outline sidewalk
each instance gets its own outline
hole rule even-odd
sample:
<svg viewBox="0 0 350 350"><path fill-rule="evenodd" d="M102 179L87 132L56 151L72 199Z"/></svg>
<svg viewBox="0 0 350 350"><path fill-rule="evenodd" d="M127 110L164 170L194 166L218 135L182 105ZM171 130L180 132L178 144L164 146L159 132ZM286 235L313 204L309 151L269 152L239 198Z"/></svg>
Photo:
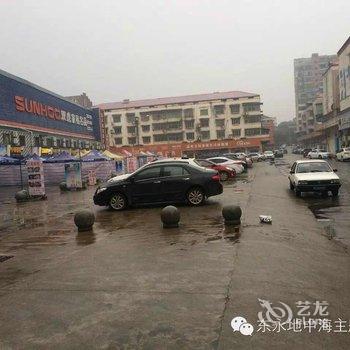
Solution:
<svg viewBox="0 0 350 350"><path fill-rule="evenodd" d="M296 333L292 331L277 333L260 333L255 330L251 337L232 332L229 321L236 316L243 316L252 324L257 325L257 313L262 310L257 298L268 300L279 306L278 302L282 301L294 309L296 301L329 301L329 319L337 320L339 316L349 324L350 314L350 257L343 247L327 239L302 199L296 197L289 191L287 178L282 176L277 167L271 166L266 168L260 168L255 177L247 204L244 211L244 226L242 238L234 261L223 325L223 329L219 343L219 349L350 349L350 333L321 333L314 331L310 334L306 332ZM272 225L259 225L258 214L272 215Z"/></svg>

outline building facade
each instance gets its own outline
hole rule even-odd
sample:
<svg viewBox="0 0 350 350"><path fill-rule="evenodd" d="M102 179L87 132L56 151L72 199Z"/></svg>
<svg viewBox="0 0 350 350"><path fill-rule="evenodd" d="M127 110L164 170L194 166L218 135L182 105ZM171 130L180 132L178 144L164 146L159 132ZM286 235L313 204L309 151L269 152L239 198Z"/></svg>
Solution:
<svg viewBox="0 0 350 350"><path fill-rule="evenodd" d="M295 98L296 120L297 133L301 136L307 134L310 124L308 124L308 120L303 119L303 112L313 103L317 96L322 94L323 90L323 82L322 75L327 70L329 63L337 59L337 55L319 55L316 53L307 58L299 58L294 60L294 76Z"/></svg>
<svg viewBox="0 0 350 350"><path fill-rule="evenodd" d="M199 151L214 150L249 150L259 150L273 143L269 127L263 127L262 122L262 113L260 95L236 91L225 92L133 101L125 100L120 102L97 105L104 111L108 147L116 153L126 149L136 152L143 151L148 151L170 155L192 154Z"/></svg>
<svg viewBox="0 0 350 350"><path fill-rule="evenodd" d="M93 103L92 102L85 92L84 92L80 95L70 96L66 96L65 98L74 103L78 104L83 107L87 108L91 108L93 107Z"/></svg>
<svg viewBox="0 0 350 350"><path fill-rule="evenodd" d="M41 155L49 153L55 153L65 150L75 153L82 149L98 149L103 148L104 121L102 112L97 108L92 109L84 108L56 94L18 77L0 70L0 155L23 156L35 153Z"/></svg>
<svg viewBox="0 0 350 350"><path fill-rule="evenodd" d="M339 64L339 82L340 104L339 125L340 137L342 146L350 146L350 36L343 45L338 52Z"/></svg>

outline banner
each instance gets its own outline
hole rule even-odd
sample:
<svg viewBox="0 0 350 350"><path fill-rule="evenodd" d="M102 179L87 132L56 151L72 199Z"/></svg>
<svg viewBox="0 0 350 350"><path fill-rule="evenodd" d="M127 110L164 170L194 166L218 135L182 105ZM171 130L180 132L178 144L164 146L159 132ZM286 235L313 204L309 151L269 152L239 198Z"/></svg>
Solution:
<svg viewBox="0 0 350 350"><path fill-rule="evenodd" d="M137 168L137 161L136 157L127 157L126 160L126 173L133 173Z"/></svg>
<svg viewBox="0 0 350 350"><path fill-rule="evenodd" d="M65 178L66 184L68 189L71 189L82 188L81 164L81 163L77 162L73 162L75 163L66 163L65 166Z"/></svg>
<svg viewBox="0 0 350 350"><path fill-rule="evenodd" d="M28 176L28 191L30 196L44 196L45 194L44 175L43 167L43 163L41 160L37 159L28 159L26 163Z"/></svg>
<svg viewBox="0 0 350 350"><path fill-rule="evenodd" d="M88 182L89 186L93 186L96 185L96 171L93 169L89 170L88 171Z"/></svg>

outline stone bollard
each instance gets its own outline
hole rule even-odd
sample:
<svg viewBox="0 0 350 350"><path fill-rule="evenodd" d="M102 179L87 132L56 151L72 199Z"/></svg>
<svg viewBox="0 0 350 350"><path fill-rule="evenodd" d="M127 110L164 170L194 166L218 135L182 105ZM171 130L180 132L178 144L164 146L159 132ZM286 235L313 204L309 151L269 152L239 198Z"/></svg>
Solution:
<svg viewBox="0 0 350 350"><path fill-rule="evenodd" d="M77 212L74 217L74 222L77 227L78 227L78 231L88 231L92 229L95 219L94 213L92 211L88 210L82 210L78 212Z"/></svg>
<svg viewBox="0 0 350 350"><path fill-rule="evenodd" d="M163 228L175 228L179 227L180 213L178 209L174 206L167 206L161 210L161 220L163 224Z"/></svg>
<svg viewBox="0 0 350 350"><path fill-rule="evenodd" d="M222 212L223 218L224 216L225 225L240 225L241 221L240 219L242 214L242 211L240 207L235 205L227 205L223 207Z"/></svg>
<svg viewBox="0 0 350 350"><path fill-rule="evenodd" d="M63 191L67 191L67 186L66 182L61 182L59 185L60 190Z"/></svg>
<svg viewBox="0 0 350 350"><path fill-rule="evenodd" d="M29 199L29 194L27 190L21 190L15 193L15 198L17 202L21 202L26 201Z"/></svg>

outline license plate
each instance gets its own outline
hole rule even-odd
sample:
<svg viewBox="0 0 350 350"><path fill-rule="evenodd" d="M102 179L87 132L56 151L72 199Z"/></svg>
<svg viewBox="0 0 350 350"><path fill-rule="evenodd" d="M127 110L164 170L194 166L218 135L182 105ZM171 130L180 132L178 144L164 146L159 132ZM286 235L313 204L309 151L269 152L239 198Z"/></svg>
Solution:
<svg viewBox="0 0 350 350"><path fill-rule="evenodd" d="M314 186L313 189L316 190L324 190L327 188L324 186Z"/></svg>

